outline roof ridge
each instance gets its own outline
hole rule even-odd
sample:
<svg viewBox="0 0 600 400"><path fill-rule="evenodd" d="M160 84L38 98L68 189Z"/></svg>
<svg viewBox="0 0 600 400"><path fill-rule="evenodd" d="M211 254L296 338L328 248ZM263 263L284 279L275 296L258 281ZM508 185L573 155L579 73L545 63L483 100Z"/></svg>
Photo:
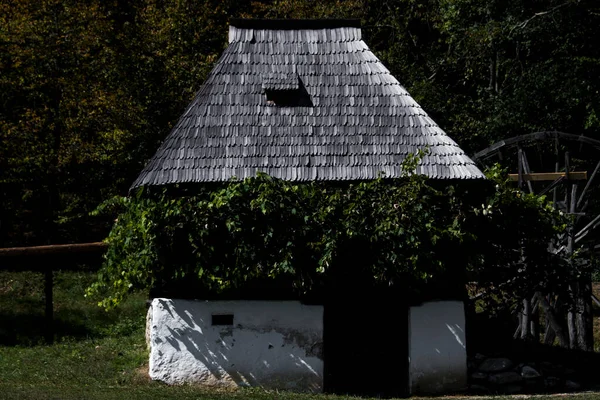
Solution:
<svg viewBox="0 0 600 400"><path fill-rule="evenodd" d="M280 30L293 30L316 29L325 29L346 28L348 27L357 28L361 27L360 19L246 19L234 18L230 20L230 25L237 28L246 29Z"/></svg>

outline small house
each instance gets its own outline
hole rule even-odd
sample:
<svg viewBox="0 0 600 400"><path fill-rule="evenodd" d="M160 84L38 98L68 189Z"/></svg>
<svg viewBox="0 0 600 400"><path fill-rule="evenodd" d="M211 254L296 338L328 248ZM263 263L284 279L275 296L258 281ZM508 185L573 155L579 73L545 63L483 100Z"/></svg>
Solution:
<svg viewBox="0 0 600 400"><path fill-rule="evenodd" d="M401 164L407 156L427 147L428 151L416 171L433 179L458 180L483 179L483 174L452 139L430 118L362 40L358 20L233 20L229 29L229 45L189 106L132 187L185 183L202 184L247 178L262 172L276 178L293 181L355 181L402 176ZM466 361L463 302L457 301L428 302L414 307L401 307L392 301L383 305L354 298L329 308L295 301L249 300L188 300L155 297L148 314L148 337L150 349L150 377L170 383L194 382L230 386L258 385L267 387L316 391L365 392L357 388L370 387L397 394L455 391L466 387Z"/></svg>

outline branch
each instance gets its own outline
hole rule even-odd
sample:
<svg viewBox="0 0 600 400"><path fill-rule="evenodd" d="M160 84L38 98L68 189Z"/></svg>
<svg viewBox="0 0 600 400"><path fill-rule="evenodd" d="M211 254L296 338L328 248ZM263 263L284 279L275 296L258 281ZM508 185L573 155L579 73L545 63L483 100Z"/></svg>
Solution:
<svg viewBox="0 0 600 400"><path fill-rule="evenodd" d="M526 27L531 21L538 17L544 16L553 13L562 8L573 3L570 1L566 1L568 2L563 3L552 8L546 11L539 12L534 14L533 16L526 20L516 25L509 31L509 36L516 29L522 29Z"/></svg>

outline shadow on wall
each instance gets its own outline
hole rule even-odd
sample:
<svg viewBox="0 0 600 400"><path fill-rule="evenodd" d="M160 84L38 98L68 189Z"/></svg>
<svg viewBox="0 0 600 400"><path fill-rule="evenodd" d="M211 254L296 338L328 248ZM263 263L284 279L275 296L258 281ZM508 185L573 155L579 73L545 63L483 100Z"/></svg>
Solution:
<svg viewBox="0 0 600 400"><path fill-rule="evenodd" d="M410 366L409 370L411 394L428 394L447 393L463 391L467 388L467 357L466 350L464 304L459 301L441 301L439 302L429 302L417 307L412 307L410 313Z"/></svg>
<svg viewBox="0 0 600 400"><path fill-rule="evenodd" d="M155 299L150 307L152 316L150 334L150 377L171 384L191 382L217 386L259 386L317 392L322 391L323 372L322 349L322 306L304 306L298 302L244 301L198 301Z"/></svg>

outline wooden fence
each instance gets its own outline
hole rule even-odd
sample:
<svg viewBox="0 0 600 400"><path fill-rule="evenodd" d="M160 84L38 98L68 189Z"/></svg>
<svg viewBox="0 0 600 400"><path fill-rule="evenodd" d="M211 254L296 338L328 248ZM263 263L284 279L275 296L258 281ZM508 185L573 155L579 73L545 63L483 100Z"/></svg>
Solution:
<svg viewBox="0 0 600 400"><path fill-rule="evenodd" d="M53 278L55 270L81 270L84 264L88 269L100 266L101 258L107 247L102 241L93 243L71 244L28 247L0 248L0 270L23 271L32 271L44 273L45 323L45 338L47 343L52 343L54 338L53 315Z"/></svg>

